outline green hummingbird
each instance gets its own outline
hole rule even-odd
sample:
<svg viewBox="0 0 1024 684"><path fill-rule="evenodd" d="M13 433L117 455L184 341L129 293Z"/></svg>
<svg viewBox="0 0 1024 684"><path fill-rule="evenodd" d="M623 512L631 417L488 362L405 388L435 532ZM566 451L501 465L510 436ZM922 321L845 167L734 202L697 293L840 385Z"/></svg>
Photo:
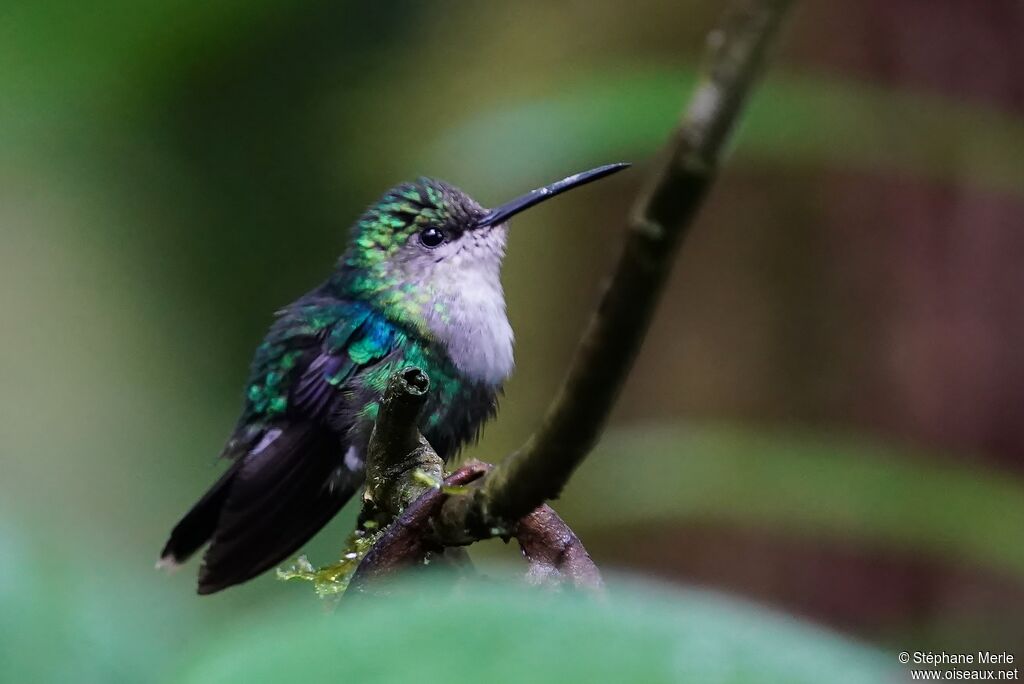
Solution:
<svg viewBox="0 0 1024 684"><path fill-rule="evenodd" d="M513 367L513 333L507 318L500 271L506 248L508 218L558 194L622 170L628 163L602 166L541 187L494 209L485 209L460 189L430 177L392 187L353 226L349 245L325 282L281 310L253 356L241 416L222 453L231 465L175 526L161 554L160 567L176 567L209 543L199 572L198 593L209 594L251 579L292 555L342 508L364 481L364 456L381 397L392 373L414 365L427 373L432 387L418 427L440 456L448 459L477 436L484 422L495 414L499 394Z"/></svg>

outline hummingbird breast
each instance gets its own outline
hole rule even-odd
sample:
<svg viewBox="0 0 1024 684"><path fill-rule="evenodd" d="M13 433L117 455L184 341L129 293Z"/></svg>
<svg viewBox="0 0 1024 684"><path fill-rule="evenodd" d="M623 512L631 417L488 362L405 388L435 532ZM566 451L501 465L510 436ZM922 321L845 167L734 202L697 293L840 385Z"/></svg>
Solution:
<svg viewBox="0 0 1024 684"><path fill-rule="evenodd" d="M498 388L510 374L514 366L513 347L513 333L507 318L505 301L499 275L499 264L475 263L460 263L456 261L435 270L430 283L432 306L425 312L427 325L435 339L445 346L449 358L460 373L470 380Z"/></svg>

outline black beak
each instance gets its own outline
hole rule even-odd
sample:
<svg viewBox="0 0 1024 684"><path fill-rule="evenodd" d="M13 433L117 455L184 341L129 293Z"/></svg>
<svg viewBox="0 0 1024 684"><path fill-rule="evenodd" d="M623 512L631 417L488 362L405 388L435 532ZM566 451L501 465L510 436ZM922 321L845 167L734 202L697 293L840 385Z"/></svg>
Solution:
<svg viewBox="0 0 1024 684"><path fill-rule="evenodd" d="M583 172L575 174L558 181L534 190L500 206L489 210L478 220L474 227L479 228L496 225L504 222L513 216L561 193L610 175L629 167L630 163L617 163L602 166Z"/></svg>

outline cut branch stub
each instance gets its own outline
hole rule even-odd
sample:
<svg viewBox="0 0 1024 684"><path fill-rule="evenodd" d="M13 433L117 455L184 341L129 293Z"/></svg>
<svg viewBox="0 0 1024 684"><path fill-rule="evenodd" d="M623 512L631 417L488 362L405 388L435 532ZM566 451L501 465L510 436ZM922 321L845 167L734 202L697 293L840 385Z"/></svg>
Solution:
<svg viewBox="0 0 1024 684"><path fill-rule="evenodd" d="M382 400L368 446L363 520L374 518L380 524L386 524L419 497L443 479L443 461L418 431L418 419L427 398L430 385L427 375L419 368L411 367L392 374Z"/></svg>

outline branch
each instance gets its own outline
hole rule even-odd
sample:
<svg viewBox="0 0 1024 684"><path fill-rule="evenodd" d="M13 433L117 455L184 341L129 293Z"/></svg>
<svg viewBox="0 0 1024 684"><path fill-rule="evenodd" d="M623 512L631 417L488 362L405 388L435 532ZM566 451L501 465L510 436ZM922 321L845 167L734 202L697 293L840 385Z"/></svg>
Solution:
<svg viewBox="0 0 1024 684"><path fill-rule="evenodd" d="M423 563L430 551L438 550L428 541L431 520L448 497L447 488L464 486L483 475L490 467L480 462L469 462L444 479L443 487L432 487L404 509L394 522L386 528L380 537L360 562L348 585L349 593L370 593L379 582L399 570Z"/></svg>
<svg viewBox="0 0 1024 684"><path fill-rule="evenodd" d="M688 231L716 173L725 145L761 69L766 53L792 0L752 0L740 3L719 28L709 33L705 68L696 91L670 143L662 165L629 221L627 241L612 280L582 339L566 379L540 428L523 447L496 466L471 496L449 498L439 517L438 534L449 543L464 543L501 532L545 502L558 497L571 474L590 451L602 431L647 330L680 241Z"/></svg>
<svg viewBox="0 0 1024 684"><path fill-rule="evenodd" d="M575 588L599 592L603 591L604 585L600 572L579 539L550 506L542 505L518 522L513 533L529 566L526 577L529 584L555 586L567 582Z"/></svg>
<svg viewBox="0 0 1024 684"><path fill-rule="evenodd" d="M432 520L454 488L464 487L485 474L492 467L477 460L465 464L446 478L442 487L430 489L411 504L387 527L359 563L347 586L346 596L381 594L388 579L401 570L423 564L430 553L441 549L431 541L430 531ZM512 531L528 564L526 579L530 584L555 588L567 583L575 588L600 593L605 588L601 574L579 539L553 509L545 504L520 520Z"/></svg>
<svg viewBox="0 0 1024 684"><path fill-rule="evenodd" d="M372 519L383 527L419 497L443 479L443 461L417 430L418 418L428 395L429 379L421 369L413 367L392 375L382 400L367 449L366 484L361 521Z"/></svg>

